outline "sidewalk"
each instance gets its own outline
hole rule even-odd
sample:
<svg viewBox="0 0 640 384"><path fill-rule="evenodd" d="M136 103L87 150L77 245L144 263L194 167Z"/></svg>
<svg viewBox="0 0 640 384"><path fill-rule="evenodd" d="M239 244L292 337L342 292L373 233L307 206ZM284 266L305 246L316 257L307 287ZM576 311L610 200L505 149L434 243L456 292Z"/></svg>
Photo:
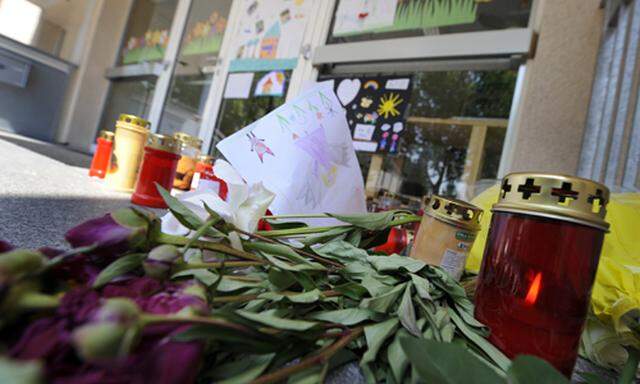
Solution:
<svg viewBox="0 0 640 384"><path fill-rule="evenodd" d="M64 234L69 228L88 219L98 217L116 209L130 205L129 194L110 191L88 176L88 167L92 158L87 155L71 151L63 147L0 131L0 239L7 241L18 247L36 248L43 246L65 247Z"/></svg>

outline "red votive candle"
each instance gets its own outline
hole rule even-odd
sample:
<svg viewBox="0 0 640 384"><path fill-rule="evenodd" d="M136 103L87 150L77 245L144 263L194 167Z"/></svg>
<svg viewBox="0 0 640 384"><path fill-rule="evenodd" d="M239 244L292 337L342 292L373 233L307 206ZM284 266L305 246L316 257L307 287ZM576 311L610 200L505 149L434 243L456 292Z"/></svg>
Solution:
<svg viewBox="0 0 640 384"><path fill-rule="evenodd" d="M173 137L157 134L150 134L144 150L144 154L137 180L135 190L131 200L135 204L158 208L168 208L158 191L156 183L169 191L171 190L175 176L178 162L180 158L178 143Z"/></svg>
<svg viewBox="0 0 640 384"><path fill-rule="evenodd" d="M569 378L577 357L579 342L588 309L592 287L595 277L604 236L609 226L604 220L609 192L604 185L585 179L560 175L519 173L508 175L504 178L499 200L492 208L493 214L475 297L475 316L490 328L490 341L511 358L521 354L535 355L548 361Z"/></svg>
<svg viewBox="0 0 640 384"><path fill-rule="evenodd" d="M113 132L102 130L99 135L96 142L97 143L90 167L89 172L89 176L104 178L109 167L112 153L114 134Z"/></svg>

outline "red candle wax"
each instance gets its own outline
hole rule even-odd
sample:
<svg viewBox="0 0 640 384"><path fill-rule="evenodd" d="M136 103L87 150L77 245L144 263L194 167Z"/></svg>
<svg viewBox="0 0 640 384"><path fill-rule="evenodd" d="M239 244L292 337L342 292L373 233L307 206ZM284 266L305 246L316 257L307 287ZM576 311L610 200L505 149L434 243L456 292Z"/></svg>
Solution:
<svg viewBox="0 0 640 384"><path fill-rule="evenodd" d="M507 213L495 212L492 219L491 229L480 273L483 277L479 282L476 293L476 317L491 328L490 341L511 358L521 354L531 354L544 358L566 375L570 376L576 359L579 342L587 312L603 239L603 232L591 227L550 219Z"/></svg>
<svg viewBox="0 0 640 384"><path fill-rule="evenodd" d="M89 171L89 175L95 177L104 178L108 169L110 162L112 153L113 141L113 132L102 131L97 140L97 145L92 160Z"/></svg>
<svg viewBox="0 0 640 384"><path fill-rule="evenodd" d="M144 155L134 193L131 201L135 204L158 208L168 208L158 191L156 183L167 190L171 190L175 176L178 162L180 158L179 154L147 146Z"/></svg>

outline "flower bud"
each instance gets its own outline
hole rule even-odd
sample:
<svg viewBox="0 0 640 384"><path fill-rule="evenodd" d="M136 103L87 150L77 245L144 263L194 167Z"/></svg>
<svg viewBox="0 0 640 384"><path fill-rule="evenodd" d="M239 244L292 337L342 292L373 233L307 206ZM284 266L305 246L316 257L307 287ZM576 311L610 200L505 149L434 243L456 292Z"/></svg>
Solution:
<svg viewBox="0 0 640 384"><path fill-rule="evenodd" d="M180 258L180 254L176 246L164 244L156 247L150 251L147 257L143 262L143 269L148 276L158 279L163 279L167 278L174 263Z"/></svg>
<svg viewBox="0 0 640 384"><path fill-rule="evenodd" d="M123 298L113 298L106 301L98 310L90 322L73 330L72 341L79 355L85 360L91 361L111 359L126 356L130 351L140 332L140 312L137 306L133 301Z"/></svg>
<svg viewBox="0 0 640 384"><path fill-rule="evenodd" d="M0 284L5 284L9 282L14 281L30 273L36 272L44 266L47 260L45 256L38 252L26 250L15 250L0 254Z"/></svg>

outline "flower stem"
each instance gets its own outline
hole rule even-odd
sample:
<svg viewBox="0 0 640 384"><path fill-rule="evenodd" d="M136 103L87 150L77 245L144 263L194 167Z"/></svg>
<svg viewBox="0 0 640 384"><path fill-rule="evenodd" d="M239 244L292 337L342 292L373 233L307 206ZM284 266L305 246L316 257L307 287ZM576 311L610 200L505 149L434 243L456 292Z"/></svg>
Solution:
<svg viewBox="0 0 640 384"><path fill-rule="evenodd" d="M165 233L161 233L157 236L156 241L163 244L167 244L184 246L190 242L192 242L193 247L223 253L243 259L262 262L263 260L254 254L247 252L238 250L225 244L201 240L193 241L187 237L167 234Z"/></svg>
<svg viewBox="0 0 640 384"><path fill-rule="evenodd" d="M327 218L331 217L325 214L289 214L287 215L275 215L263 216L262 219L274 220L277 219L286 219L307 218Z"/></svg>
<svg viewBox="0 0 640 384"><path fill-rule="evenodd" d="M233 323L223 319L211 317L198 316L166 315L143 314L141 318L142 326L161 323L187 323L207 325L217 326L219 327L231 329L244 333L251 334L255 334L255 331L241 324Z"/></svg>
<svg viewBox="0 0 640 384"><path fill-rule="evenodd" d="M25 310L40 310L53 309L58 307L60 302L60 297L52 295L43 294L38 292L28 292L21 295L18 301L17 305L20 309Z"/></svg>
<svg viewBox="0 0 640 384"><path fill-rule="evenodd" d="M342 337L330 345L319 350L317 354L308 357L296 364L290 365L270 373L261 376L250 383L254 384L265 384L278 382L295 374L316 365L328 362L331 358L334 355L351 342L359 337L363 331L364 328L361 327L345 332Z"/></svg>
<svg viewBox="0 0 640 384"><path fill-rule="evenodd" d="M278 230L262 231L257 231L256 234L266 237L288 237L307 234L320 233L328 231L336 227L337 226L326 226L322 227L311 227L295 228Z"/></svg>
<svg viewBox="0 0 640 384"><path fill-rule="evenodd" d="M231 268L241 268L246 267L257 266L267 264L263 261L223 261L221 262L193 263L181 263L174 265L175 272L193 269L206 269Z"/></svg>
<svg viewBox="0 0 640 384"><path fill-rule="evenodd" d="M275 244L283 245L291 249L298 254L312 259L329 266L340 269L345 267L341 263L331 260L291 246L280 241L269 238L262 235L241 230L237 228L233 229L238 232L251 238L263 241L268 243ZM250 243L246 245L250 246Z"/></svg>

